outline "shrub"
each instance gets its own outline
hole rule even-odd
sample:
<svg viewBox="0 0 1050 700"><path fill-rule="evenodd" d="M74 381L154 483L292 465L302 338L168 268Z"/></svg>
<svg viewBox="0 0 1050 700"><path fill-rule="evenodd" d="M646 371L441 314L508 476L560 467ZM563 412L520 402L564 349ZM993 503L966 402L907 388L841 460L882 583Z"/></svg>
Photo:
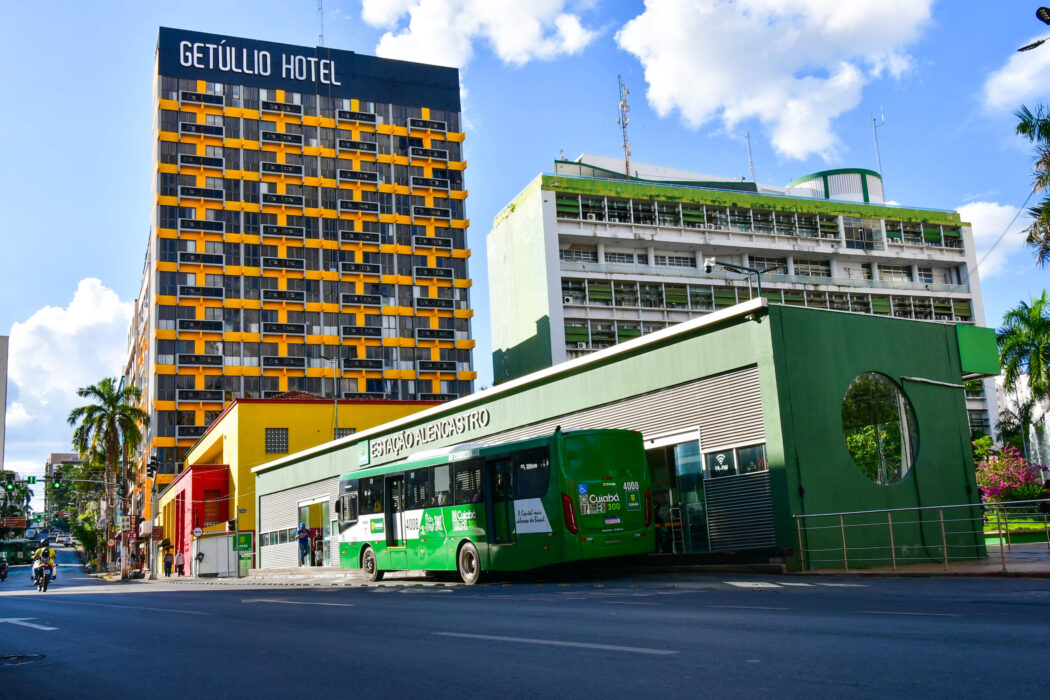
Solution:
<svg viewBox="0 0 1050 700"><path fill-rule="evenodd" d="M976 476L983 500L987 502L1025 500L1037 498L1042 494L1042 485L1039 470L1028 464L1016 449L1008 445L1001 450L991 450L984 459L980 460L976 466Z"/></svg>

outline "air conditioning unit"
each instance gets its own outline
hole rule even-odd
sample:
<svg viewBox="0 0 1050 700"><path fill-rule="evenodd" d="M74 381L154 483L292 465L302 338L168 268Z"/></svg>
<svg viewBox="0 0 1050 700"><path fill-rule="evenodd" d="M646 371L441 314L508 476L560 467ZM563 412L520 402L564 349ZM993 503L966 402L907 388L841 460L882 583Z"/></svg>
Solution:
<svg viewBox="0 0 1050 700"><path fill-rule="evenodd" d="M695 223L694 222L693 227L697 229L701 229L705 227L704 226L702 223Z"/></svg>
<svg viewBox="0 0 1050 700"><path fill-rule="evenodd" d="M596 216L592 213L587 213L586 217L588 221L594 221L596 220Z"/></svg>
<svg viewBox="0 0 1050 700"><path fill-rule="evenodd" d="M569 296L564 296L563 299L563 303L565 304L569 304L574 303L573 297Z"/></svg>
<svg viewBox="0 0 1050 700"><path fill-rule="evenodd" d="M581 341L576 343L576 348L579 349L586 349L587 347L587 343Z"/></svg>

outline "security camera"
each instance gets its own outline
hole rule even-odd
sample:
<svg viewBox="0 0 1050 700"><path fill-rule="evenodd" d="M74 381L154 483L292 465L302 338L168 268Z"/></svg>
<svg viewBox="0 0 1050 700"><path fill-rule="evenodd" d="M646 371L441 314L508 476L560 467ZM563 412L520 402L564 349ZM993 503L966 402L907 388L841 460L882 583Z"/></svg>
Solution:
<svg viewBox="0 0 1050 700"><path fill-rule="evenodd" d="M703 265L705 273L709 274L713 271L714 267L717 263L716 258L706 258Z"/></svg>

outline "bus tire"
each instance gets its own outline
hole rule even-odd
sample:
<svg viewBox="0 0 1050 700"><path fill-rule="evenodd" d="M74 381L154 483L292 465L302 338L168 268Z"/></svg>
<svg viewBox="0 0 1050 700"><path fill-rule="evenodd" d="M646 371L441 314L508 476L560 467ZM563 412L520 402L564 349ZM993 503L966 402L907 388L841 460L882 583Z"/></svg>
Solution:
<svg viewBox="0 0 1050 700"><path fill-rule="evenodd" d="M474 544L470 542L465 542L461 547L457 556L457 570L463 584L468 586L476 584L480 578L481 570L478 552Z"/></svg>
<svg viewBox="0 0 1050 700"><path fill-rule="evenodd" d="M366 547L362 555L361 567L365 572L367 579L371 582L375 582L381 580L384 572L378 569L376 558L374 551L371 547Z"/></svg>

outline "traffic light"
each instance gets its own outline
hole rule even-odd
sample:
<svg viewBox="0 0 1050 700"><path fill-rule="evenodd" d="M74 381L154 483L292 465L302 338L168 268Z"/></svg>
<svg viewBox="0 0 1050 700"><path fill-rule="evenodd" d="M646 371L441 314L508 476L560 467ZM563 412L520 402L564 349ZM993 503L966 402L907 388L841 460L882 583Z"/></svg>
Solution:
<svg viewBox="0 0 1050 700"><path fill-rule="evenodd" d="M52 489L58 490L57 489L61 488L62 485L60 477L55 476L52 482Z"/></svg>
<svg viewBox="0 0 1050 700"><path fill-rule="evenodd" d="M13 491L14 489L14 485L13 481L8 480L10 481L6 481L4 486L7 491Z"/></svg>
<svg viewBox="0 0 1050 700"><path fill-rule="evenodd" d="M26 483L32 485L36 483L36 477L34 476L27 476Z"/></svg>
<svg viewBox="0 0 1050 700"><path fill-rule="evenodd" d="M147 477L151 478L155 477L158 471L158 461L155 455L151 457L146 466L146 471Z"/></svg>
<svg viewBox="0 0 1050 700"><path fill-rule="evenodd" d="M237 519L231 519L226 522L226 532L237 532Z"/></svg>

